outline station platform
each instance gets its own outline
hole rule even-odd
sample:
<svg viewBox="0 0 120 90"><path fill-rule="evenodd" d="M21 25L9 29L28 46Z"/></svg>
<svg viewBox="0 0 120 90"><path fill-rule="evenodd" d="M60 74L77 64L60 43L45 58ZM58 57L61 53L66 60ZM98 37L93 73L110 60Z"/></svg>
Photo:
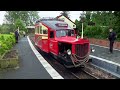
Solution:
<svg viewBox="0 0 120 90"><path fill-rule="evenodd" d="M109 72L116 76L120 78L120 50L116 49L114 49L113 54L110 54L109 51L109 47L106 47L92 44L90 45L91 49L92 47L96 50L94 51L96 52L90 53L90 57L92 58L92 64L93 64L108 72Z"/></svg>
<svg viewBox="0 0 120 90"><path fill-rule="evenodd" d="M18 50L19 60L20 64L19 62L19 68L15 70L10 70L6 72L7 71L3 72L0 72L0 79L63 79L62 76L59 75L59 73L57 73L57 71L53 69L51 65L50 66L48 62L47 64L47 60L46 62L42 56L41 56L39 52L37 52L37 51L32 44L28 36L26 37L24 37L20 40L19 41L15 46L13 49L17 49Z"/></svg>

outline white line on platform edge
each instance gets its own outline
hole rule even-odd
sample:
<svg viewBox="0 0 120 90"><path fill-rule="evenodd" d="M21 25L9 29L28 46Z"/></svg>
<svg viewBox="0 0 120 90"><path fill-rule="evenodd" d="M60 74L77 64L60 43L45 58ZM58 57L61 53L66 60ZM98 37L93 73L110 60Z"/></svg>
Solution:
<svg viewBox="0 0 120 90"><path fill-rule="evenodd" d="M29 36L27 36L28 41L31 48L32 49L36 56L43 66L47 71L53 79L64 79L51 65L45 60L35 48L31 42L29 38ZM40 56L41 56L41 57L40 58Z"/></svg>
<svg viewBox="0 0 120 90"><path fill-rule="evenodd" d="M96 56L90 55L90 57L100 60L105 62L119 66L120 66L120 64L116 63L112 61L110 61L106 59L101 58Z"/></svg>
<svg viewBox="0 0 120 90"><path fill-rule="evenodd" d="M102 46L94 44L89 44L91 45L101 47L106 48L110 48L108 47ZM114 49L113 47L113 51L114 50L120 51L119 49Z"/></svg>

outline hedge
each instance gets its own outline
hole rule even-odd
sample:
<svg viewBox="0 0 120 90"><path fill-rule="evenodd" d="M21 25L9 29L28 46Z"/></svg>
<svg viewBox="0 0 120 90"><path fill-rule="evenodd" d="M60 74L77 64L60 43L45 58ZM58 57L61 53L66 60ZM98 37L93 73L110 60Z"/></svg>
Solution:
<svg viewBox="0 0 120 90"><path fill-rule="evenodd" d="M0 34L0 56L1 56L7 51L11 49L15 43L15 39L13 34Z"/></svg>
<svg viewBox="0 0 120 90"><path fill-rule="evenodd" d="M95 26L87 26L84 30L84 36L89 37L87 38L92 38L103 39L107 39L109 34L109 27L105 27ZM117 34L117 40L120 40L120 31L114 28L113 29Z"/></svg>

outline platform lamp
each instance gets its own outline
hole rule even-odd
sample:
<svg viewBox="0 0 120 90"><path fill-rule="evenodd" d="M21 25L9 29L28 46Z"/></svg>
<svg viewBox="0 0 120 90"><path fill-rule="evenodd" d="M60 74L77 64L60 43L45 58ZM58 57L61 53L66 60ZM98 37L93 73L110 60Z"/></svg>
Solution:
<svg viewBox="0 0 120 90"><path fill-rule="evenodd" d="M82 23L82 33L81 37L83 40L83 24L85 20L85 13L84 10L82 14L81 12L80 20Z"/></svg>

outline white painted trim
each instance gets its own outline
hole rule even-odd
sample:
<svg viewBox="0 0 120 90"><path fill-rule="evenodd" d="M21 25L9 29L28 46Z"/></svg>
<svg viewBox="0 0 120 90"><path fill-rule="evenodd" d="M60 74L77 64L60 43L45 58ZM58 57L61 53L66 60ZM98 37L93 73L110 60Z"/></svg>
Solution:
<svg viewBox="0 0 120 90"><path fill-rule="evenodd" d="M120 64L117 63L106 59L101 58L96 56L90 55L90 57L95 58L102 61L115 65L120 66Z"/></svg>
<svg viewBox="0 0 120 90"><path fill-rule="evenodd" d="M102 46L94 44L89 44L92 45L97 46L105 48L110 48L108 47ZM120 51L119 49L112 49L115 50Z"/></svg>
<svg viewBox="0 0 120 90"><path fill-rule="evenodd" d="M51 65L45 60L35 48L31 42L28 36L27 37L28 41L31 48L32 49L36 56L43 66L47 71L53 79L64 79Z"/></svg>

